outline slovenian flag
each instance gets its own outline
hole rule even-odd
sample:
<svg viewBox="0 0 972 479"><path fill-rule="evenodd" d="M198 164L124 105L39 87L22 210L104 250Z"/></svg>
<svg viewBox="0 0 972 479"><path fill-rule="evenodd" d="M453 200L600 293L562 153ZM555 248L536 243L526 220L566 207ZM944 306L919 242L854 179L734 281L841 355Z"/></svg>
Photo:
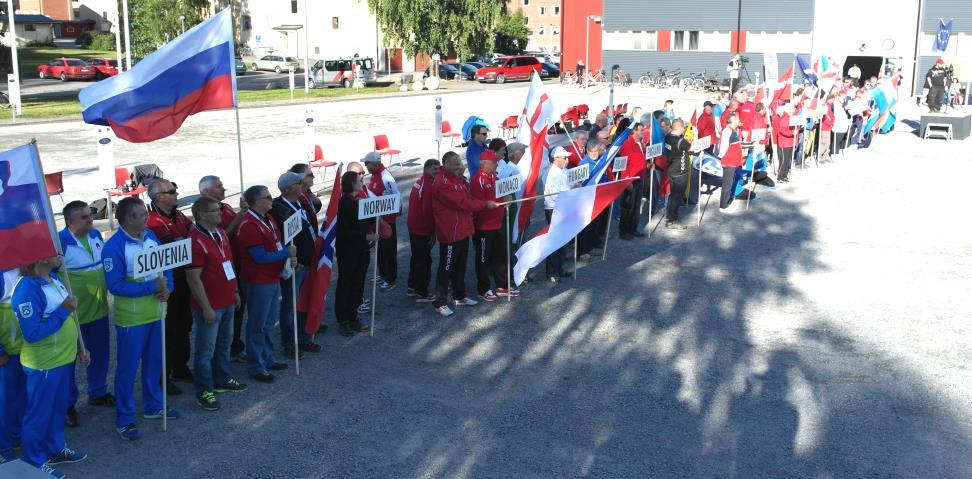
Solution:
<svg viewBox="0 0 972 479"><path fill-rule="evenodd" d="M588 179L583 181L582 186L587 186L593 184L600 183L603 177L619 151L621 147L631 134L635 122L630 122L627 128L617 134L614 141L605 152L591 167Z"/></svg>
<svg viewBox="0 0 972 479"><path fill-rule="evenodd" d="M79 94L83 118L86 123L110 126L118 137L134 143L149 142L164 138L176 132L188 116L202 111L231 108L237 104L232 17L228 7L208 20L194 27L142 60L129 71L103 80L81 90Z"/></svg>
<svg viewBox="0 0 972 479"><path fill-rule="evenodd" d="M299 292L297 310L306 313L305 333L312 335L317 333L323 321L325 307L324 300L328 292L334 267L335 248L337 228L337 210L341 195L340 181L342 172L339 165L335 174L335 179L330 200L325 214L323 227L317 237L315 245L314 262L316 268L305 279Z"/></svg>
<svg viewBox="0 0 972 479"><path fill-rule="evenodd" d="M537 265L552 253L562 247L575 237L610 205L633 180L637 179L633 177L612 182L569 190L558 193L557 201L552 213L550 225L539 231L537 235L520 247L516 253L517 261L513 271L513 282L519 286L525 279L529 269Z"/></svg>
<svg viewBox="0 0 972 479"><path fill-rule="evenodd" d="M36 144L32 143L0 153L0 270L7 270L20 267L58 254L54 241L56 234L53 215L47 193Z"/></svg>
<svg viewBox="0 0 972 479"><path fill-rule="evenodd" d="M805 78L815 85L817 84L817 77L813 70L810 66L803 58L798 55L795 55L796 62L797 62Z"/></svg>

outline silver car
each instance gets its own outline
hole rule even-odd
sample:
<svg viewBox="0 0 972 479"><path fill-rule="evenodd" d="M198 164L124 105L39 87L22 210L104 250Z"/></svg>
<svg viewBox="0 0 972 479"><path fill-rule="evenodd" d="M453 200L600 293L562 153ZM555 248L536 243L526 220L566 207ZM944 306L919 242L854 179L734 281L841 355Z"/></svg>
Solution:
<svg viewBox="0 0 972 479"><path fill-rule="evenodd" d="M287 71L292 68L296 71L299 71L299 64L296 58L292 57L286 57L274 54L270 54L253 61L250 68L255 71L273 71L279 74Z"/></svg>

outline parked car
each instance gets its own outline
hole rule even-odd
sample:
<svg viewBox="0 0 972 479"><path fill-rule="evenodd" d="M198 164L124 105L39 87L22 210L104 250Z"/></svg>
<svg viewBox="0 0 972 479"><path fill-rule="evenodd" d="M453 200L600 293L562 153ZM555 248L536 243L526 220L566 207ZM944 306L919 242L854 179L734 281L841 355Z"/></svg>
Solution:
<svg viewBox="0 0 972 479"><path fill-rule="evenodd" d="M471 63L466 63L459 65L459 69L465 74L467 80L475 80L475 76L477 71L483 67L477 66Z"/></svg>
<svg viewBox="0 0 972 479"><path fill-rule="evenodd" d="M241 57L235 57L234 60L235 71L238 76L246 73L247 69L245 63Z"/></svg>
<svg viewBox="0 0 972 479"><path fill-rule="evenodd" d="M550 63L541 63L541 67L542 69L540 73L541 77L546 78L560 78L560 70L558 66L554 64Z"/></svg>
<svg viewBox="0 0 972 479"><path fill-rule="evenodd" d="M280 55L270 54L262 57L251 64L251 69L255 71L265 70L266 71L273 71L278 74L287 71L292 68L296 71L300 71L299 64L296 58L292 57L285 57Z"/></svg>
<svg viewBox="0 0 972 479"><path fill-rule="evenodd" d="M329 86L342 86L348 89L354 85L356 71L362 84L366 86L373 85L377 79L372 58L362 58L342 58L330 60L319 60L311 66L309 87L313 88Z"/></svg>
<svg viewBox="0 0 972 479"><path fill-rule="evenodd" d="M465 63L466 65L470 65L475 67L477 70L486 66L487 62L474 61L470 61Z"/></svg>
<svg viewBox="0 0 972 479"><path fill-rule="evenodd" d="M106 58L98 58L88 61L88 65L95 68L95 79L100 80L118 74L117 62L116 59Z"/></svg>
<svg viewBox="0 0 972 479"><path fill-rule="evenodd" d="M51 78L58 78L62 81L66 81L69 79L76 79L89 80L95 78L97 70L86 62L76 58L69 58L61 57L51 60L47 65L38 65L38 75L40 79Z"/></svg>
<svg viewBox="0 0 972 479"><path fill-rule="evenodd" d="M440 63L438 71L438 77L445 80L463 80L467 79L467 75L460 70L456 65L452 64ZM428 67L423 74L423 78L428 78L430 75L430 67Z"/></svg>
<svg viewBox="0 0 972 479"><path fill-rule="evenodd" d="M529 80L534 72L540 73L541 69L540 63L537 58L530 56L507 56L495 60L485 67L478 70L475 78L480 82L493 82L501 84L507 81L524 80Z"/></svg>

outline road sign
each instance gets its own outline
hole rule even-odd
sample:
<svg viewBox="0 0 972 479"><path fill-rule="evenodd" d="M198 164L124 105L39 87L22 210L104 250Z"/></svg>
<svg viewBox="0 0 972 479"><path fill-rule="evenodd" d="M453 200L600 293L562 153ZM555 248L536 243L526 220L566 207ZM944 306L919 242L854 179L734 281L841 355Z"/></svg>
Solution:
<svg viewBox="0 0 972 479"><path fill-rule="evenodd" d="M513 175L497 181L495 187L495 193L497 198L501 198L509 195L514 194L520 190L521 178L519 175Z"/></svg>
<svg viewBox="0 0 972 479"><path fill-rule="evenodd" d="M441 97L435 97L434 101L435 105L435 141L442 141L442 102Z"/></svg>
<svg viewBox="0 0 972 479"><path fill-rule="evenodd" d="M11 73L7 75L8 89L8 101L10 106L14 108L17 115L22 114L20 84L18 77Z"/></svg>
<svg viewBox="0 0 972 479"><path fill-rule="evenodd" d="M397 213L401 210L401 199L400 195L394 194L392 195L381 196L360 200L359 201L358 219L365 219Z"/></svg>
<svg viewBox="0 0 972 479"><path fill-rule="evenodd" d="M182 240L152 248L143 249L133 255L133 277L137 279L152 276L190 263L192 258L191 251L191 239Z"/></svg>
<svg viewBox="0 0 972 479"><path fill-rule="evenodd" d="M619 156L614 158L611 172L617 173L625 171L627 165L628 159L626 156Z"/></svg>
<svg viewBox="0 0 972 479"><path fill-rule="evenodd" d="M109 128L98 128L98 135L97 155L99 172L98 176L100 185L99 186L105 189L111 189L116 187L116 180L114 170L113 144Z"/></svg>
<svg viewBox="0 0 972 479"><path fill-rule="evenodd" d="M589 178L590 172L589 164L585 163L574 168L567 170L568 184L573 185L579 183Z"/></svg>
<svg viewBox="0 0 972 479"><path fill-rule="evenodd" d="M646 158L654 158L662 155L663 150L663 146L662 142L657 144L651 144L646 147L645 152Z"/></svg>
<svg viewBox="0 0 972 479"><path fill-rule="evenodd" d="M284 223L284 243L290 243L294 237L300 233L302 226L302 220L299 212L294 212Z"/></svg>
<svg viewBox="0 0 972 479"><path fill-rule="evenodd" d="M696 153L706 149L711 146L711 136L706 136L704 137L700 137L695 139L692 145L691 151Z"/></svg>

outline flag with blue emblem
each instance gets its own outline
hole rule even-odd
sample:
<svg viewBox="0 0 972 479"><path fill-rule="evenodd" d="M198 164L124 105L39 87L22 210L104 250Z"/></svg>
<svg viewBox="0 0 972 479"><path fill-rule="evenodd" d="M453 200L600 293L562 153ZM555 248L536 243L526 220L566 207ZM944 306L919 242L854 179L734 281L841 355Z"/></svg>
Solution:
<svg viewBox="0 0 972 479"><path fill-rule="evenodd" d="M0 270L8 270L32 263L58 254L54 241L56 234L53 215L47 195L47 191L38 153L35 143L31 143L0 153Z"/></svg>
<svg viewBox="0 0 972 479"><path fill-rule="evenodd" d="M940 18L938 32L935 39L934 46L934 51L943 52L947 49L952 28L953 20L951 19L947 22Z"/></svg>
<svg viewBox="0 0 972 479"><path fill-rule="evenodd" d="M325 298L328 292L334 267L335 248L336 238L337 210L341 194L340 180L342 175L340 165L335 174L335 179L330 200L325 215L323 225L316 239L313 260L314 269L306 278L299 293L297 310L306 314L305 332L310 335L316 334L322 324L325 307Z"/></svg>
<svg viewBox="0 0 972 479"><path fill-rule="evenodd" d="M583 182L581 186L600 183L602 178L623 144L631 134L634 122L631 122L625 129L617 134L614 141L605 152L591 167L588 179Z"/></svg>
<svg viewBox="0 0 972 479"><path fill-rule="evenodd" d="M795 57L801 71L802 71L805 78L815 85L817 84L817 77L814 72L810 65L804 59L798 55L795 55Z"/></svg>

